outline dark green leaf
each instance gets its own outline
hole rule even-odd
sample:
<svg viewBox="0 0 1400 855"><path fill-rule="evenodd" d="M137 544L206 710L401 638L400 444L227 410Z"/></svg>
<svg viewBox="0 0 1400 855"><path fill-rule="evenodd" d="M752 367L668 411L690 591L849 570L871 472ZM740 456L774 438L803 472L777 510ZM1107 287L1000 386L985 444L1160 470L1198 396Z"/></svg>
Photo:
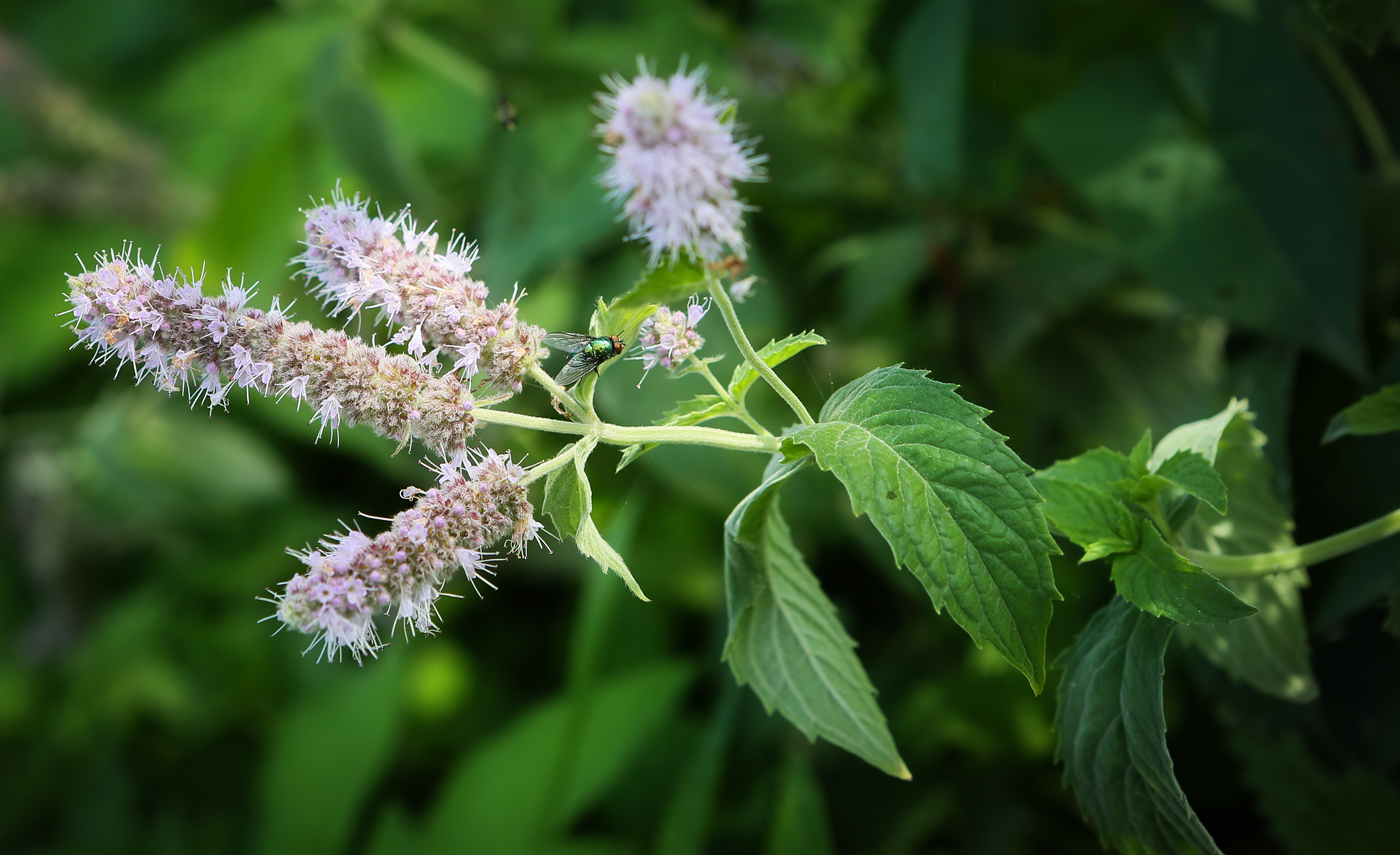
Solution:
<svg viewBox="0 0 1400 855"><path fill-rule="evenodd" d="M819 736L851 752L893 776L909 778L875 698L875 690L854 651L855 643L840 624L836 611L794 545L789 530L776 505L777 488L806 462L784 464L775 458L762 484L737 506L726 522L725 561L730 630L723 654L739 683L750 685L769 711L776 709L811 740Z"/></svg>
<svg viewBox="0 0 1400 855"><path fill-rule="evenodd" d="M1220 513L1225 513L1227 508L1227 493L1224 481L1208 460L1201 454L1193 450L1181 450L1166 460L1156 472L1157 476L1205 502Z"/></svg>
<svg viewBox="0 0 1400 855"><path fill-rule="evenodd" d="M696 742L695 750L685 771L678 780L657 833L652 855L701 855L706 851L715 804L720 791L726 757L733 734L740 690L732 682L724 687L714 715L707 729Z"/></svg>
<svg viewBox="0 0 1400 855"><path fill-rule="evenodd" d="M923 584L937 610L944 608L979 644L988 641L1027 677L1036 692L1044 686L1045 637L1056 591L1048 555L1058 552L1040 509L1040 498L1026 476L1031 471L982 420L988 411L962 400L953 386L928 379L923 372L893 367L877 369L836 392L828 401L817 424L797 428L784 442L811 448L821 468L834 472L847 488L856 514L868 514L890 545L898 564L908 567Z"/></svg>
<svg viewBox="0 0 1400 855"><path fill-rule="evenodd" d="M659 727L673 716L691 676L688 668L674 662L641 667L598 686L582 699L563 697L548 702L514 719L508 729L475 748L458 762L445 779L426 821L422 854L437 855L466 852L523 855L540 851L548 835L559 833L600 798L619 780ZM555 780L562 769L570 772L566 781Z"/></svg>
<svg viewBox="0 0 1400 855"><path fill-rule="evenodd" d="M1330 422L1323 438L1325 444L1347 435L1374 435L1400 429L1400 384L1388 386L1373 394L1369 395L1338 413Z"/></svg>
<svg viewBox="0 0 1400 855"><path fill-rule="evenodd" d="M1304 703L1316 697L1319 690L1311 669L1307 630L1299 591L1309 583L1306 569L1260 577L1222 580L1241 600L1259 609L1256 614L1225 624L1185 626L1180 639L1196 646L1216 665L1259 691L1291 701ZM1273 489L1273 471L1264 454L1265 436L1253 427L1252 413L1242 413L1233 420L1220 439L1215 465L1229 487L1231 498L1228 515L1221 515L1203 507L1179 534L1188 546L1216 554L1250 554L1294 547L1291 517Z"/></svg>
<svg viewBox="0 0 1400 855"><path fill-rule="evenodd" d="M1057 759L1065 764L1065 782L1071 787L1082 812L1095 823L1102 842L1127 852L1151 855L1194 852L1220 855L1220 851L1193 811L1175 779L1166 745L1162 695L1163 660L1175 623L1143 612L1117 597L1095 615L1071 647L1055 663L1065 671L1058 687L1055 724L1058 734Z"/></svg>
<svg viewBox="0 0 1400 855"><path fill-rule="evenodd" d="M813 332L804 332L766 345L758 351L759 357L769 366L776 366L811 346L826 344L826 340ZM746 360L739 363L734 369L728 388L730 396L742 404L749 388L760 378L757 372Z"/></svg>
<svg viewBox="0 0 1400 855"><path fill-rule="evenodd" d="M1369 53L1373 52L1384 37L1395 33L1400 27L1400 0L1310 0L1313 5L1333 30L1353 40Z"/></svg>
<svg viewBox="0 0 1400 855"><path fill-rule="evenodd" d="M896 73L904 108L906 127L906 170L910 185L917 191L926 192L950 189L961 179L966 60L971 8L970 0L924 0L905 28L896 59Z"/></svg>
<svg viewBox="0 0 1400 855"><path fill-rule="evenodd" d="M635 309L660 304L667 304L683 300L705 289L708 273L701 265L687 259L678 259L668 263L663 263L645 273L628 292L612 301L611 307L618 309Z"/></svg>
<svg viewBox="0 0 1400 855"><path fill-rule="evenodd" d="M1230 743L1244 760L1244 779L1257 794L1259 808L1286 855L1390 855L1400 837L1400 795L1392 781L1372 770L1358 765L1337 772L1315 759L1297 734L1288 734L1279 741L1235 725Z"/></svg>
<svg viewBox="0 0 1400 855"><path fill-rule="evenodd" d="M1137 523L1122 502L1104 490L1078 482L1037 476L1032 482L1045 500L1042 510L1051 523L1085 551L1095 546L1095 557L1118 552L1131 551L1137 547L1138 533Z"/></svg>
<svg viewBox="0 0 1400 855"><path fill-rule="evenodd" d="M1360 276L1358 206L1352 188L1349 146L1335 144L1349 133L1329 94L1275 22L1252 24L1210 15L1210 24L1190 33L1174 56L1177 82L1147 60L1129 60L1088 68L1072 91L1029 116L1023 128L1048 161L1074 186L1123 244L1130 260L1149 281L1201 311L1314 348L1357 372L1362 364L1356 303ZM1184 112L1176 88L1198 97L1191 116Z"/></svg>
<svg viewBox="0 0 1400 855"><path fill-rule="evenodd" d="M1121 596L1146 612L1187 624L1228 622L1253 614L1257 610L1242 601L1216 578L1183 558L1165 542L1153 522L1140 518L1139 551L1115 558L1111 576Z"/></svg>
<svg viewBox="0 0 1400 855"><path fill-rule="evenodd" d="M543 508L553 521L561 540L573 537L579 530L583 520L591 513L591 490L584 469L584 464L596 443L596 439L587 438L577 441L578 449L573 460L566 465L552 471L546 477Z"/></svg>
<svg viewBox="0 0 1400 855"><path fill-rule="evenodd" d="M401 687L404 658L398 650L385 654L372 668L339 670L289 710L270 743L262 793L262 820L255 849L260 855L336 853L347 848L365 800L392 758L402 714ZM346 745L355 745L356 751L346 751Z"/></svg>
<svg viewBox="0 0 1400 855"><path fill-rule="evenodd" d="M827 810L818 781L805 754L793 751L785 763L769 833L766 855L830 855L836 851L832 842Z"/></svg>

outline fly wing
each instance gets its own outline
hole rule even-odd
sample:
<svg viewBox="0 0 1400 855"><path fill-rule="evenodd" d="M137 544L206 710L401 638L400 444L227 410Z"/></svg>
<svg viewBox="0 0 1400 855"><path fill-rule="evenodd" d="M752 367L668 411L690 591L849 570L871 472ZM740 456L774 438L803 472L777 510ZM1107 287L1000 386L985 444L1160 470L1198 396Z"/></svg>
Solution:
<svg viewBox="0 0 1400 855"><path fill-rule="evenodd" d="M563 387L571 386L593 370L600 364L600 360L590 357L585 353L581 351L574 353L554 380Z"/></svg>
<svg viewBox="0 0 1400 855"><path fill-rule="evenodd" d="M576 350L592 340L593 336L578 333L566 332L548 333L543 339L543 343L547 346L569 351Z"/></svg>

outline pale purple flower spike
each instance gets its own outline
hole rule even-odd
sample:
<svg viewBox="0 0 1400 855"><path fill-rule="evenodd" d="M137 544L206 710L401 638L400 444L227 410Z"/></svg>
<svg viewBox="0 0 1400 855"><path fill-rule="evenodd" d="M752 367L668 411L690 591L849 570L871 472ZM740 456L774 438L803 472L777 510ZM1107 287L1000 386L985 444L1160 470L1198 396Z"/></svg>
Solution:
<svg viewBox="0 0 1400 855"><path fill-rule="evenodd" d="M655 76L639 61L639 74L630 83L619 76L604 78L611 92L598 95L604 118L598 129L611 162L602 179L614 198L625 199L624 212L631 226L631 239L645 239L650 245L650 264L655 265L664 255L674 260L683 252L697 261L719 261L728 251L743 259L747 253L742 231L742 214L747 207L736 195L733 183L763 179L757 167L765 158L752 153L753 141L735 139L734 101L710 95L703 82L703 68L687 73L683 67L666 80Z"/></svg>
<svg viewBox="0 0 1400 855"><path fill-rule="evenodd" d="M644 369L643 382L647 372L656 367L675 368L703 346L704 340L695 329L708 310L709 301L692 298L684 312L661 307L650 317L645 320L639 330L637 343L642 352L637 358L643 362Z"/></svg>

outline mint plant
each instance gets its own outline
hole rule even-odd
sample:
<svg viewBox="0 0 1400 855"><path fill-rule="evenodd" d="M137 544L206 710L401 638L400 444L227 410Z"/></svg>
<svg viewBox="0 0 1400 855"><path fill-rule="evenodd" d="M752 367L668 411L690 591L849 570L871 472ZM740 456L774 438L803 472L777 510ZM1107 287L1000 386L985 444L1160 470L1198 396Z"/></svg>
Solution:
<svg viewBox="0 0 1400 855"><path fill-rule="evenodd" d="M137 380L220 409L242 389L305 407L319 437L362 423L403 450L423 451L431 483L403 489L412 506L369 532L353 526L291 553L304 567L269 597L273 621L309 636L326 659L373 657L394 631L430 633L437 629L436 604L460 570L473 589L507 587L509 561L564 540L646 600L625 559L596 525L588 464L604 445L620 448L619 470L661 445L691 445L767 456L764 477L730 514L723 527L728 629L721 654L737 680L811 739L822 737L892 776L910 777L851 637L796 544L779 502L784 483L806 467L830 473L927 593L932 605L1022 673L1034 693L1056 684L1057 755L1077 802L1104 842L1127 852L1219 852L1175 778L1166 743L1162 677L1169 641L1175 635L1232 678L1266 695L1297 703L1317 696L1300 599L1308 567L1400 531L1400 512L1299 547L1247 401L1234 400L1214 417L1179 426L1154 443L1150 430L1132 450L1094 449L1035 472L955 387L898 364L875 369L833 393L815 415L774 369L825 339L803 331L755 348L735 304L755 285L743 275L745 206L734 185L762 178L753 141L739 137L735 103L709 95L700 72L683 70L663 80L643 67L632 81L609 77L598 131L610 161L603 178L648 255L648 272L620 297L597 304L586 335L620 340L648 372L700 375L712 391L682 400L653 425L623 425L606 420L593 395L617 361L605 359L556 381L545 329L530 323L523 290L493 305L487 285L470 277L478 250L459 235L445 242L409 215L371 213L370 201L340 193L307 211L301 273L331 313L348 320L370 311L391 330L386 344L294 320L276 297L266 311L249 305L254 292L229 278L213 296L194 273L167 274L132 246L100 254L92 268L69 278L72 329L97 362L132 368ZM1047 635L1058 593L1050 557L1060 553L1057 534L1108 571L1117 592L1054 663L1047 662ZM476 429L490 423L574 437L552 457L526 467L511 451L477 446ZM1349 408L1334 421L1328 438L1400 429L1400 385ZM726 382L713 372L714 312L741 358ZM747 405L762 386L787 407L786 423L764 423ZM507 408L514 400L544 392L559 415L544 417ZM721 418L744 429L709 426Z"/></svg>

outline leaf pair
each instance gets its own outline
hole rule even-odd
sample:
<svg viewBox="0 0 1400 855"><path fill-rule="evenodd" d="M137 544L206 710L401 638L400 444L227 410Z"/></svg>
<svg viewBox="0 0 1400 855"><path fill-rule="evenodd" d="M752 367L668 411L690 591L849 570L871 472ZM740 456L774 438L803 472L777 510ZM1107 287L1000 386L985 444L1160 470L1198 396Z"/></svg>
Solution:
<svg viewBox="0 0 1400 855"><path fill-rule="evenodd" d="M1216 417L1176 428L1153 448L1149 431L1128 456L1102 447L1035 474L1035 486L1046 499L1044 513L1059 530L1086 551L1082 561L1112 558L1112 578L1121 596L1146 612L1187 624L1213 624L1237 620L1257 611L1214 577L1186 560L1166 542L1158 524L1170 525L1169 534L1196 513L1202 501L1220 515L1227 511L1227 489L1213 464L1223 430L1248 406L1235 401Z"/></svg>

